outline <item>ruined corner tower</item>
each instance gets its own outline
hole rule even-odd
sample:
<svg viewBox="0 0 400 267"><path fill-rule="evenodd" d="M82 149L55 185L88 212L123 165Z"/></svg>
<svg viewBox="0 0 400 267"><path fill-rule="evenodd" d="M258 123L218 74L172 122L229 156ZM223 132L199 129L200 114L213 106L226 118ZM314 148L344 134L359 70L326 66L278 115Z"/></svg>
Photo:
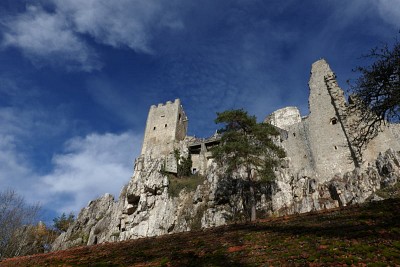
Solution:
<svg viewBox="0 0 400 267"><path fill-rule="evenodd" d="M143 143L141 154L151 153L160 156L166 156L172 152L173 152L175 143L181 141L186 137L188 120L179 99L177 99L173 102L169 101L164 104L158 104L158 106L152 105L149 111L146 126Z"/></svg>

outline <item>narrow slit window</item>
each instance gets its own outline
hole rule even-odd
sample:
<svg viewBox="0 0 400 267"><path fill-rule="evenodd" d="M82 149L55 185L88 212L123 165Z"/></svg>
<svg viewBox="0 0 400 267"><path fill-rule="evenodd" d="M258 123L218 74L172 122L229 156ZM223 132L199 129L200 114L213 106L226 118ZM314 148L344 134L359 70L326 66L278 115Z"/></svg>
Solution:
<svg viewBox="0 0 400 267"><path fill-rule="evenodd" d="M165 124L165 129L167 126L167 124Z"/></svg>
<svg viewBox="0 0 400 267"><path fill-rule="evenodd" d="M156 127L154 125L153 130L156 130Z"/></svg>

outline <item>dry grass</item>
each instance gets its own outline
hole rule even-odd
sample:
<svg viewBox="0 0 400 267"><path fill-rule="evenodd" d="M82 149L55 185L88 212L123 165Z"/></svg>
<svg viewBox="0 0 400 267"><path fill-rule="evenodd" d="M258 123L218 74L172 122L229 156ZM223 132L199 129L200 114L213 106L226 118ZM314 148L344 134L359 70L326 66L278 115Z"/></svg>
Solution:
<svg viewBox="0 0 400 267"><path fill-rule="evenodd" d="M76 248L64 251L5 260L0 265L5 267L12 266L289 266L400 266L400 199L396 198L379 202L329 211L261 220L253 224L242 224L230 225L207 230L168 235L155 238L150 238Z"/></svg>

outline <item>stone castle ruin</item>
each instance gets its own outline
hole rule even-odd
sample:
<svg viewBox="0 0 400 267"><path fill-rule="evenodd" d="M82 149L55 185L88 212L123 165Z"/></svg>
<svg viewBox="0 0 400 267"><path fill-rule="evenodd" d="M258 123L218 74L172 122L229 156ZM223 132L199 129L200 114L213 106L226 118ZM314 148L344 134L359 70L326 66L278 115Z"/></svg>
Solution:
<svg viewBox="0 0 400 267"><path fill-rule="evenodd" d="M246 185L239 172L229 177L212 161L210 148L219 144L218 134L204 140L187 136L188 120L179 99L172 102L151 107L148 116L141 155L135 161L134 173L128 184L123 188L117 201L109 194L91 202L80 213L76 220L67 231L60 236L53 245L53 250L62 249L78 245L124 240L179 232L221 225L236 221L246 215ZM257 191L257 213L265 215L281 215L314 211L381 199L376 193L380 188L395 185L400 177L400 125L386 123L374 139L361 148L356 144L363 127L357 118L361 115L353 110L358 101L346 101L343 90L337 84L335 75L325 60L319 60L312 65L309 87L309 116L301 117L297 107L288 107L278 110L267 116L264 122L278 127L281 134L276 141L285 149L287 156L275 170L276 179L272 184L260 186ZM192 172L201 174L204 178L194 190L182 189L177 196L171 193L174 181L160 171L163 167L169 173L177 173L177 163L174 154L175 149L183 156L190 156L193 162Z"/></svg>
<svg viewBox="0 0 400 267"><path fill-rule="evenodd" d="M174 151L180 149L182 141L186 147L184 154L186 156L190 155L192 162L192 173L199 173L205 175L207 168L212 161L210 160L211 156L210 148L219 144L219 137L217 134L207 139L187 136L188 119L178 98L173 102L169 101L165 104L152 105L149 111L147 120L142 148L141 155L150 154L158 154L161 158L165 157L165 170L170 173L177 174L177 164Z"/></svg>
<svg viewBox="0 0 400 267"><path fill-rule="evenodd" d="M319 60L313 64L311 71L309 105L309 115L302 118L299 111L296 107L288 107L280 109L267 116L264 122L269 123L279 128L281 133L280 142L285 149L290 159L290 169L297 173L302 172L311 173L326 181L338 173L344 173L358 167L364 163L373 161L379 153L388 149L400 150L400 143L398 137L400 133L400 124L386 124L377 137L373 139L363 150L361 155L357 155L357 149L354 139L358 136L360 129L354 123L359 121L354 119L352 104L347 102L343 91L337 84L336 77L325 60ZM204 174L212 162L210 148L218 143L219 139L217 135L204 139L187 136L188 119L178 98L173 104L170 100L165 104L151 105L147 121L142 151L142 155L155 152L166 157L167 172L176 173L176 161L173 155L174 149L178 149L180 142L185 141L193 162L193 171Z"/></svg>

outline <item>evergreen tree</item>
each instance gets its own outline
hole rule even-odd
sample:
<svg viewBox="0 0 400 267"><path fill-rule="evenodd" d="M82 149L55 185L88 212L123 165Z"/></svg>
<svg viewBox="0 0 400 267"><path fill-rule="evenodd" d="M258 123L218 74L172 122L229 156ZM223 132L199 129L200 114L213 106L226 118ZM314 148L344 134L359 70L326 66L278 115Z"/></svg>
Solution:
<svg viewBox="0 0 400 267"><path fill-rule="evenodd" d="M58 217L54 218L53 220L55 229L60 232L66 232L71 224L74 222L75 218L74 214L71 212L68 216L64 213Z"/></svg>
<svg viewBox="0 0 400 267"><path fill-rule="evenodd" d="M279 158L285 157L285 153L283 149L274 144L272 137L280 134L275 127L269 124L263 123L257 123L255 116L250 116L242 109L237 110L229 110L221 113L217 113L216 123L225 125L218 132L222 134L220 145L213 148L212 152L215 159L218 164L227 168L228 175L236 171L244 170L246 175L243 178L248 181L249 187L249 194L251 214L251 221L256 220L256 204L254 183L258 178L267 181L271 181L275 178L273 168L277 163Z"/></svg>

